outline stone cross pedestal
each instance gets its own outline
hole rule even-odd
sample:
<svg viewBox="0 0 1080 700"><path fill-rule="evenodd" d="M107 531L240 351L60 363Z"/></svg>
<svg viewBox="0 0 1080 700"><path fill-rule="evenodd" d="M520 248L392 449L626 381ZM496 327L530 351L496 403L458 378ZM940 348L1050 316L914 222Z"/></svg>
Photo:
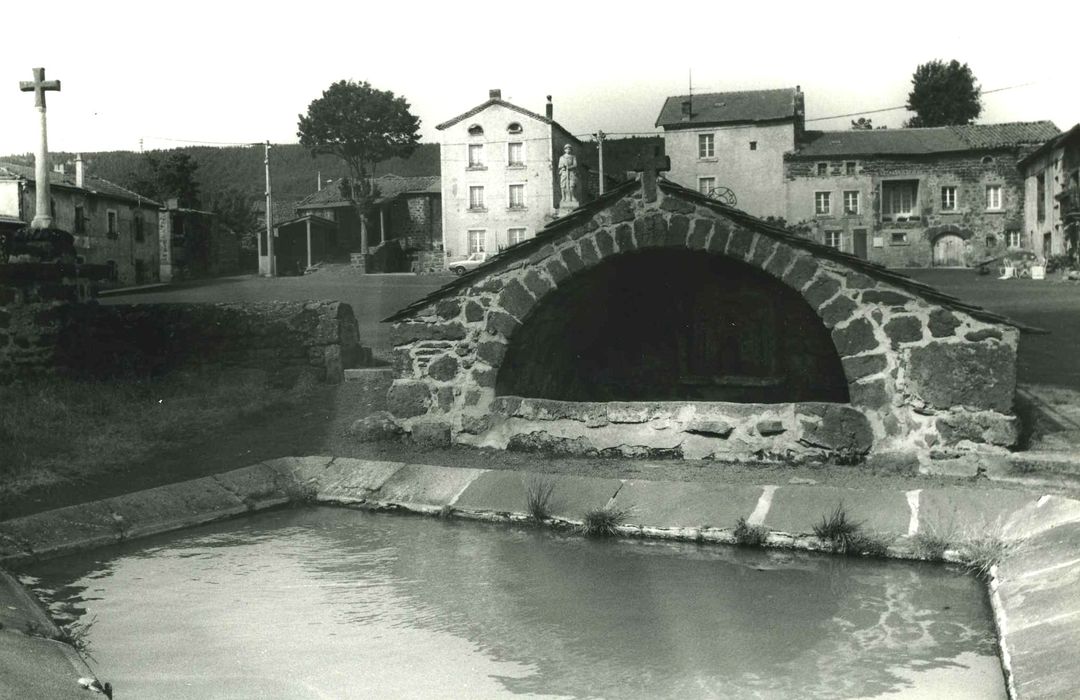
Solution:
<svg viewBox="0 0 1080 700"><path fill-rule="evenodd" d="M34 91L35 95L35 105L39 113L40 121L40 136L35 161L36 198L35 215L30 225L31 229L46 229L52 227L50 188L48 160L45 91L60 91L61 87L60 80L45 81L45 68L33 68L34 81L20 81L20 90L26 92Z"/></svg>
<svg viewBox="0 0 1080 700"><path fill-rule="evenodd" d="M644 199L647 202L654 202L657 197L657 181L658 173L670 171L671 167L669 156L660 156L656 148L652 157L639 156L635 164L634 171L642 173L642 183Z"/></svg>

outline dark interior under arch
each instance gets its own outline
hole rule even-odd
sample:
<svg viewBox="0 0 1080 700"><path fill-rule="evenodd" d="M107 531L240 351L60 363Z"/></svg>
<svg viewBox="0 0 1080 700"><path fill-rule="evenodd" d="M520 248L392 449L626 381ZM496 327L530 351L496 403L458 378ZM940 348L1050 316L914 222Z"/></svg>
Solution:
<svg viewBox="0 0 1080 700"><path fill-rule="evenodd" d="M615 256L563 283L540 302L512 338L498 375L496 394L574 401L717 401L770 403L816 401L848 403L847 382L828 330L804 299L795 291L760 270L730 258L701 251L657 249Z"/></svg>

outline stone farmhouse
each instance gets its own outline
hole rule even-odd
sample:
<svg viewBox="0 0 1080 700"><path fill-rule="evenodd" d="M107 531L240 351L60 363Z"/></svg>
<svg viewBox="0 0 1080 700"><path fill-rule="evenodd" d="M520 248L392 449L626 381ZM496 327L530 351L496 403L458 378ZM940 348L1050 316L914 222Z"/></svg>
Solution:
<svg viewBox="0 0 1080 700"><path fill-rule="evenodd" d="M544 116L502 100L501 90L493 89L485 102L437 126L445 135L441 144L442 224L445 257L448 263L465 258L472 253L493 253L531 238L557 215L560 205L558 162L567 144L580 152L581 142L553 118L553 106L549 98Z"/></svg>
<svg viewBox="0 0 1080 700"><path fill-rule="evenodd" d="M1075 259L1080 248L1080 123L1068 131L1051 139L1021 161L1025 184L1026 198L1024 210L1024 229L1034 251L1040 254L1044 259L1053 256L1069 255Z"/></svg>
<svg viewBox="0 0 1080 700"><path fill-rule="evenodd" d="M792 88L673 96L667 98L656 121L656 126L664 129L665 152L671 159L672 169L669 176L672 181L707 195L723 187L734 192L737 207L756 216L785 217L784 154L796 149L802 142L805 125L804 97L799 86Z"/></svg>
<svg viewBox="0 0 1080 700"><path fill-rule="evenodd" d="M1025 184L1019 165L1023 158L1060 132L1050 121L922 128L807 132L805 143L783 157L786 185L786 221L808 224L818 242L889 267L965 267L1000 255L1008 249L1034 248L1024 226Z"/></svg>
<svg viewBox="0 0 1080 700"><path fill-rule="evenodd" d="M480 446L594 455L737 459L871 453L933 459L1014 445L1018 433L1013 407L1019 326L991 312L968 305L885 268L775 226L646 170L638 181L627 182L500 253L480 267L392 316L395 378L388 395L390 412L416 439L439 439Z"/></svg>
<svg viewBox="0 0 1080 700"><path fill-rule="evenodd" d="M107 266L111 273L103 285L126 286L153 282L159 280L159 253L158 236L160 203L141 196L109 181L87 174L83 160L76 159L74 173L69 173L62 164L49 174L52 215L56 227L74 233L75 251L81 263ZM28 225L35 213L35 175L33 167L0 162L0 226L12 230Z"/></svg>

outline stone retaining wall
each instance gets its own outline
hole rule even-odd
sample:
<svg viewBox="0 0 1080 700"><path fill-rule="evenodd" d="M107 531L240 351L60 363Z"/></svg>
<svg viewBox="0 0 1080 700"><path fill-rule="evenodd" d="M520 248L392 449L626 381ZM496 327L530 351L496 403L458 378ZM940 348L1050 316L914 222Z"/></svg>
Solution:
<svg viewBox="0 0 1080 700"><path fill-rule="evenodd" d="M80 375L101 376L126 372L155 373L181 366L219 366L228 368L265 370L276 383L291 385L303 373L318 381L341 382L344 368L357 366L371 359L359 343L358 324L349 304L333 301L206 304L86 305L79 308L60 340L60 362Z"/></svg>
<svg viewBox="0 0 1080 700"><path fill-rule="evenodd" d="M493 262L395 320L392 337L397 378L388 394L390 410L405 428L447 429L455 441L468 444L501 445L551 439L581 452L636 454L679 443L687 456L746 457L761 453L817 454L834 449L814 433L851 432L844 442L862 447L867 434L869 451L903 451L954 456L959 451L1013 446L1017 437L1016 419L1012 412L1019 330L975 309L936 301L937 296L882 270L849 264L850 258L809 242L800 242L740 212L719 210L669 185L661 185L656 202L646 202L639 187L587 217L577 216ZM570 416L562 422L520 414L542 404L526 399L507 412L509 398L496 403L496 379L513 335L545 297L572 276L584 274L608 257L662 247L679 247L742 260L798 291L829 329L848 382L850 402L825 411L813 405L753 407L743 404L705 410L688 401L683 407L667 405L647 431L640 422L620 440L611 420L594 425ZM696 434L690 442L672 440L674 434L683 434L701 410L706 419L730 423L733 430ZM587 415L597 407L584 406L571 412Z"/></svg>

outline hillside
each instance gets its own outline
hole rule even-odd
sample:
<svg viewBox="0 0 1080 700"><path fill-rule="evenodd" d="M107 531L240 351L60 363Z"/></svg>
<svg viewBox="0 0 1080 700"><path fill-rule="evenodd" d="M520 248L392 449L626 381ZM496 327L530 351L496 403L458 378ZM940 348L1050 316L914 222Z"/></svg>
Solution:
<svg viewBox="0 0 1080 700"><path fill-rule="evenodd" d="M262 146L238 147L209 147L193 146L149 152L159 157L175 152L187 154L198 163L196 177L203 200L209 200L214 193L230 188L242 192L258 202L265 194L264 150ZM324 179L337 179L347 172L338 158L326 155L312 157L307 149L297 144L273 145L271 152L271 177L275 198L283 202L296 202L315 191L319 172ZM132 182L144 164L143 154L129 151L82 153L88 172L122 185ZM605 142L605 171L620 178L631 168L638 155L651 155L657 146L663 153L663 138L657 137L609 139ZM379 163L373 175L429 176L440 174L440 144L426 143L418 145L409 159L394 158ZM595 170L598 161L595 143L585 142L578 155L582 162ZM52 155L53 163L67 163L73 168L75 153L56 152ZM32 166L32 154L6 156L0 159Z"/></svg>

